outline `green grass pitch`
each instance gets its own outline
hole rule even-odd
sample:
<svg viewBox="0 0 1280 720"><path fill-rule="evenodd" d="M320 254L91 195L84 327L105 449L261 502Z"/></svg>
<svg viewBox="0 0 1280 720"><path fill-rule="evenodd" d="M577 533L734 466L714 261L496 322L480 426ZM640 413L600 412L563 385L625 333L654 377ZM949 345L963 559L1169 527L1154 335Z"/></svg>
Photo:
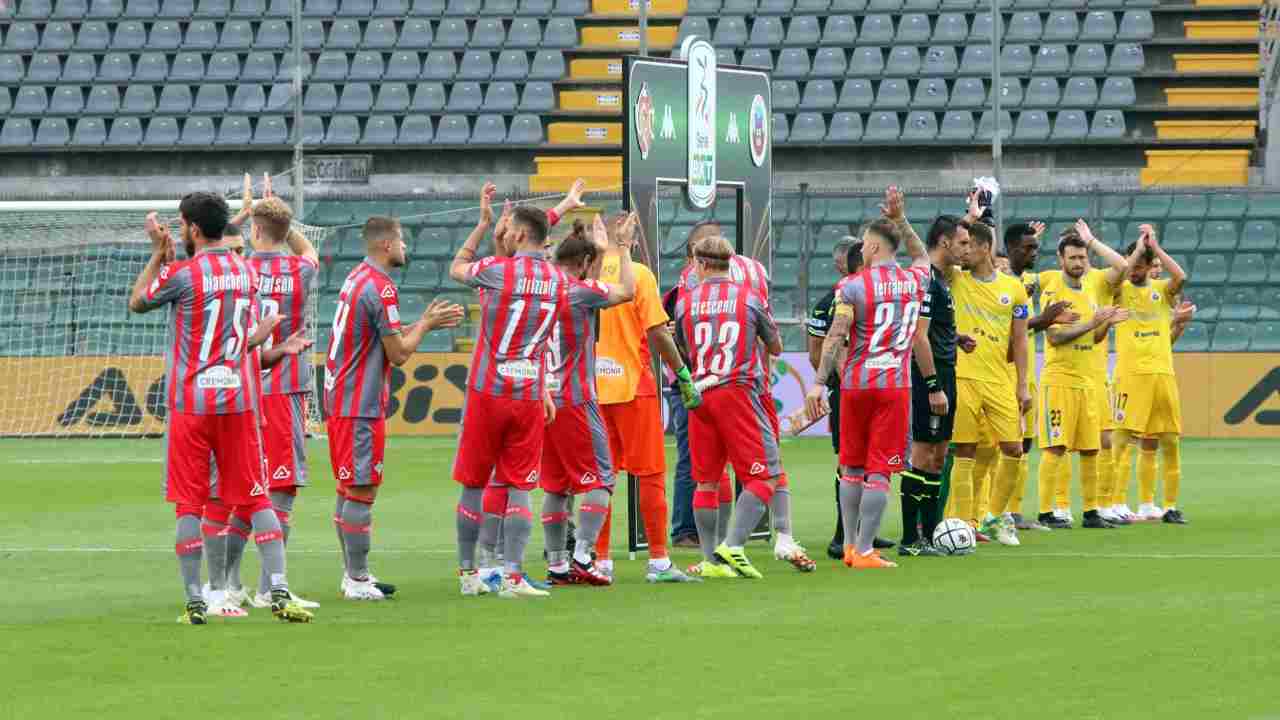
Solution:
<svg viewBox="0 0 1280 720"><path fill-rule="evenodd" d="M0 720L35 718L557 718L943 718L986 714L1076 717L1280 718L1275 613L1280 562L1278 467L1275 441L1187 441L1184 446L1184 527L1148 524L1110 531L1025 532L1020 549L984 545L971 557L905 559L898 570L859 574L824 558L833 523L831 453L825 440L789 440L782 450L793 485L797 536L820 561L817 572L803 576L775 560L762 542L748 547L766 579L655 587L643 582L643 565L617 550L619 584L608 589L567 588L542 603L459 597L455 577L453 439L391 439L387 481L375 511L374 572L401 587L397 600L377 605L342 602L336 593L341 570L331 521L333 488L323 444L311 445L314 486L302 493L296 508L288 574L296 591L324 603L312 626L280 626L259 609L238 622L216 618L204 629L176 625L182 599L172 547L172 510L160 498L160 444L155 441L6 441L0 444L6 491L0 505L0 569L5 581L0 613ZM527 558L530 573L543 573L540 531L536 531ZM894 501L883 534L896 538L899 522ZM250 547L243 576L256 579L257 555ZM625 542L625 522L614 525L615 548ZM687 550L675 557L683 567L695 559Z"/></svg>

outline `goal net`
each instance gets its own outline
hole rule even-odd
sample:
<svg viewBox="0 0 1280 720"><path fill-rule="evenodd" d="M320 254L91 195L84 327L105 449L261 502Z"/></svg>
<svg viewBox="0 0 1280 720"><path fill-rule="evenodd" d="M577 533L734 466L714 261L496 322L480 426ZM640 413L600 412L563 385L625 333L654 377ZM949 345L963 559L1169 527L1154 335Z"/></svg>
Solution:
<svg viewBox="0 0 1280 720"><path fill-rule="evenodd" d="M128 312L127 299L135 279L150 257L150 243L143 229L146 212L153 208L168 220L173 237L178 239L176 202L152 203L130 201L86 203L0 203L0 436L104 437L157 435L163 433L166 413L163 356L169 325L168 310L139 315ZM316 339L317 293L311 292L306 309L308 338ZM299 224L299 228L319 250L327 234L327 229ZM320 428L320 411L314 384L309 409L311 430Z"/></svg>

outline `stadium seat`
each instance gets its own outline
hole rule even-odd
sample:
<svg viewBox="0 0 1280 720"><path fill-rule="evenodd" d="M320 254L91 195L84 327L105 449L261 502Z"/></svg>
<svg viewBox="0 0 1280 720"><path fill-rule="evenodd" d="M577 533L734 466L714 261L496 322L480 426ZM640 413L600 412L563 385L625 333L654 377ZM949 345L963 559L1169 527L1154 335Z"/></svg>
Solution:
<svg viewBox="0 0 1280 720"><path fill-rule="evenodd" d="M1115 13L1103 11L1094 11L1086 14L1085 21L1080 36L1080 40L1101 41L1111 41L1115 39L1117 32Z"/></svg>
<svg viewBox="0 0 1280 720"><path fill-rule="evenodd" d="M372 13L374 4L372 0L342 0L338 10L337 15L341 17L361 17L359 18L369 17Z"/></svg>
<svg viewBox="0 0 1280 720"><path fill-rule="evenodd" d="M1169 214L1172 204L1172 196L1161 193L1142 193L1134 196L1132 202L1132 216L1143 221L1148 221L1162 219Z"/></svg>
<svg viewBox="0 0 1280 720"><path fill-rule="evenodd" d="M34 83L56 83L60 78L62 73L61 62L57 56L50 54L39 54L32 57L28 65L26 81Z"/></svg>
<svg viewBox="0 0 1280 720"><path fill-rule="evenodd" d="M741 16L728 15L720 17L711 36L711 43L718 46L746 46L749 36L745 21ZM690 27L696 27L706 21L696 17Z"/></svg>
<svg viewBox="0 0 1280 720"><path fill-rule="evenodd" d="M70 140L70 130L66 118L46 118L40 120L34 139L34 146L65 146Z"/></svg>
<svg viewBox="0 0 1280 720"><path fill-rule="evenodd" d="M482 7L482 0L448 0L444 13L447 16L462 17L472 17L479 14Z"/></svg>
<svg viewBox="0 0 1280 720"><path fill-rule="evenodd" d="M969 25L964 15L959 13L943 13L937 17L932 36L932 42L959 44L963 44L969 36Z"/></svg>
<svg viewBox="0 0 1280 720"><path fill-rule="evenodd" d="M1152 13L1146 10L1126 10L1123 14L1116 37L1120 40L1147 40L1152 38L1154 34L1154 23Z"/></svg>
<svg viewBox="0 0 1280 720"><path fill-rule="evenodd" d="M1046 74L1063 75L1067 74L1069 66L1069 57L1065 45L1041 45L1036 57L1032 71L1037 74Z"/></svg>
<svg viewBox="0 0 1280 720"><path fill-rule="evenodd" d="M844 82L837 103L838 108L855 110L871 108L874 104L875 96L873 88L869 80L862 79L852 79Z"/></svg>
<svg viewBox="0 0 1280 720"><path fill-rule="evenodd" d="M734 50L727 48L717 48L716 51L717 64L722 65L737 65L738 63L737 56Z"/></svg>
<svg viewBox="0 0 1280 720"><path fill-rule="evenodd" d="M1221 321L1215 325L1212 337L1211 350L1215 352L1243 352L1249 349L1253 326L1246 322Z"/></svg>
<svg viewBox="0 0 1280 720"><path fill-rule="evenodd" d="M530 114L521 114L514 117L507 139L509 143L524 145L540 145L544 140L543 126L539 116Z"/></svg>
<svg viewBox="0 0 1280 720"><path fill-rule="evenodd" d="M1186 327L1180 339L1174 346L1175 352L1207 352L1210 347L1210 332L1211 324L1204 322L1191 322Z"/></svg>
<svg viewBox="0 0 1280 720"><path fill-rule="evenodd" d="M430 82L418 84L415 89L410 110L422 112L432 111L437 112L444 110L446 97L443 85L439 83Z"/></svg>
<svg viewBox="0 0 1280 720"><path fill-rule="evenodd" d="M986 91L983 81L977 78L960 78L954 82L949 103L951 107L964 108L973 108L982 107L986 102ZM1010 82L1016 85L1017 80L1005 80L1006 84Z"/></svg>
<svg viewBox="0 0 1280 720"><path fill-rule="evenodd" d="M789 124L786 115L781 113L773 113L771 122L772 128L772 140L775 145L786 143L789 135Z"/></svg>
<svg viewBox="0 0 1280 720"><path fill-rule="evenodd" d="M861 42L868 44L889 44L893 42L895 33L892 16L884 14L870 14L863 16L859 36Z"/></svg>
<svg viewBox="0 0 1280 720"><path fill-rule="evenodd" d="M929 47L925 53L922 69L926 74L949 74L957 72L959 65L954 47L948 46Z"/></svg>
<svg viewBox="0 0 1280 720"><path fill-rule="evenodd" d="M886 79L881 81L877 90L874 106L879 109L905 109L910 106L910 93L907 81L898 79Z"/></svg>
<svg viewBox="0 0 1280 720"><path fill-rule="evenodd" d="M1259 295L1257 289L1250 287L1237 287L1229 286L1224 291L1218 317L1221 321L1252 321L1258 317L1259 309Z"/></svg>
<svg viewBox="0 0 1280 720"><path fill-rule="evenodd" d="M303 3L303 15L311 17L327 17L336 15L337 12L338 0L305 0Z"/></svg>
<svg viewBox="0 0 1280 720"><path fill-rule="evenodd" d="M85 107L85 112L92 114L113 115L119 112L121 107L121 100L118 88L114 85L94 86L89 94Z"/></svg>
<svg viewBox="0 0 1280 720"><path fill-rule="evenodd" d="M431 143L434 135L431 118L425 115L410 115L405 117L402 123L396 141L399 145L422 145Z"/></svg>
<svg viewBox="0 0 1280 720"><path fill-rule="evenodd" d="M1050 13L1042 35L1043 41L1068 42L1075 41L1080 32L1079 22L1075 13L1067 11L1056 11Z"/></svg>
<svg viewBox="0 0 1280 720"><path fill-rule="evenodd" d="M35 24L18 22L10 25L6 35L4 49L11 51L29 51L35 49L39 44L39 35Z"/></svg>
<svg viewBox="0 0 1280 720"><path fill-rule="evenodd" d="M134 19L153 19L161 16L160 0L127 0L124 12L122 17Z"/></svg>
<svg viewBox="0 0 1280 720"><path fill-rule="evenodd" d="M990 12L978 12L974 16L972 24L970 28L968 38L971 43L978 44L991 42L993 27L992 18Z"/></svg>
<svg viewBox="0 0 1280 720"><path fill-rule="evenodd" d="M1038 141L1048 139L1051 129L1048 114L1042 110L1026 110L1019 114L1015 127L1013 136L1014 140L1027 140Z"/></svg>
<svg viewBox="0 0 1280 720"><path fill-rule="evenodd" d="M1201 243L1201 227L1198 222L1188 221L1172 221L1165 224L1160 231L1161 242L1167 252L1194 252ZM1136 238L1139 234L1138 223L1131 223L1126 236ZM1208 250L1213 248L1204 248Z"/></svg>
<svg viewBox="0 0 1280 720"><path fill-rule="evenodd" d="M337 106L337 90L332 84L322 83L312 83L307 85L304 96L303 107L306 112L332 112Z"/></svg>
<svg viewBox="0 0 1280 720"><path fill-rule="evenodd" d="M48 94L46 88L39 86L24 86L19 88L13 106L14 114L31 115L41 115L48 109Z"/></svg>
<svg viewBox="0 0 1280 720"><path fill-rule="evenodd" d="M857 35L856 25L852 16L848 15L834 15L826 18L821 45L834 48L852 47L856 41Z"/></svg>
<svg viewBox="0 0 1280 720"><path fill-rule="evenodd" d="M804 49L794 48L785 48L779 54L777 64L774 69L774 78L793 78L798 79L807 78L811 73L808 51Z"/></svg>
<svg viewBox="0 0 1280 720"><path fill-rule="evenodd" d="M421 66L417 52L396 52L391 56L382 79L389 80L416 80L421 73Z"/></svg>
<svg viewBox="0 0 1280 720"><path fill-rule="evenodd" d="M931 141L937 137L939 130L936 116L933 112L923 111L913 111L908 114L902 130L902 140Z"/></svg>
<svg viewBox="0 0 1280 720"><path fill-rule="evenodd" d="M422 69L422 79L452 81L457 73L457 62L454 53L447 51L431 51L427 56Z"/></svg>
<svg viewBox="0 0 1280 720"><path fill-rule="evenodd" d="M164 0L162 4L157 17L188 20L195 14L195 4L194 0ZM148 16L143 19L150 19Z"/></svg>
<svg viewBox="0 0 1280 720"><path fill-rule="evenodd" d="M1276 251L1278 245L1275 225L1271 221L1249 220L1244 226L1239 247L1241 250L1260 251Z"/></svg>
<svg viewBox="0 0 1280 720"><path fill-rule="evenodd" d="M914 97L910 106L917 108L946 108L949 98L946 82L939 78L926 78L917 82Z"/></svg>
<svg viewBox="0 0 1280 720"><path fill-rule="evenodd" d="M1280 320L1280 288L1273 283L1272 285L1262 288L1259 294L1259 310L1258 315L1259 319L1272 321L1276 320Z"/></svg>
<svg viewBox="0 0 1280 720"><path fill-rule="evenodd" d="M85 16L92 19L113 20L123 14L124 9L122 0L92 0Z"/></svg>
<svg viewBox="0 0 1280 720"><path fill-rule="evenodd" d="M993 137L995 129L995 124L994 117L990 111L984 111L980 117L976 136L978 140L988 141ZM1007 111L1002 110L1000 126L1002 138L1008 138L1012 135L1013 125L1011 114Z"/></svg>
<svg viewBox="0 0 1280 720"><path fill-rule="evenodd" d="M932 34L928 16L921 13L907 13L900 16L896 35L894 41L899 44L922 44L928 42Z"/></svg>
<svg viewBox="0 0 1280 720"><path fill-rule="evenodd" d="M1220 220L1213 220L1206 223L1200 244L1198 249L1202 251L1227 252L1235 250L1240 241L1235 222ZM1166 225L1166 236L1168 231Z"/></svg>
<svg viewBox="0 0 1280 720"><path fill-rule="evenodd" d="M465 52L456 76L460 80L488 80L493 73L493 62L492 53L485 51L472 51Z"/></svg>
<svg viewBox="0 0 1280 720"><path fill-rule="evenodd" d="M330 145L354 145L359 142L360 134L358 119L353 116L335 116L330 118L328 129L325 136L324 143Z"/></svg>
<svg viewBox="0 0 1280 720"><path fill-rule="evenodd" d="M127 86L123 98L122 111L127 114L145 115L155 112L157 108L156 95L153 86L141 84L132 84ZM188 96L187 108L190 104Z"/></svg>
<svg viewBox="0 0 1280 720"><path fill-rule="evenodd" d="M477 116L472 134L468 142L474 144L496 145L505 143L507 134L505 119L501 115L489 114L484 114Z"/></svg>
<svg viewBox="0 0 1280 720"><path fill-rule="evenodd" d="M552 81L561 79L566 73L565 62L562 52L554 50L541 50L536 52L529 72L528 80L539 80Z"/></svg>
<svg viewBox="0 0 1280 720"><path fill-rule="evenodd" d="M515 15L518 8L518 4L517 0L485 0L480 15L489 16L510 17Z"/></svg>
<svg viewBox="0 0 1280 720"><path fill-rule="evenodd" d="M323 81L340 82L347 78L349 70L349 65L347 53L339 51L327 51L320 54L316 62L311 78L316 81Z"/></svg>
<svg viewBox="0 0 1280 720"><path fill-rule="evenodd" d="M704 16L715 15L719 13L721 8L721 4L720 0L689 0L686 11L686 17L691 16Z"/></svg>
<svg viewBox="0 0 1280 720"><path fill-rule="evenodd" d="M818 49L815 55L811 72L811 76L820 77L828 77L843 78L847 72L847 59L842 48L824 47Z"/></svg>
<svg viewBox="0 0 1280 720"><path fill-rule="evenodd" d="M347 79L354 81L376 81L382 78L384 71L381 52L366 51L357 53L354 57L349 71Z"/></svg>
<svg viewBox="0 0 1280 720"><path fill-rule="evenodd" d="M266 105L266 98L265 93L261 85L253 85L245 84L236 86L230 102L230 111L240 113L256 113L262 111Z"/></svg>
<svg viewBox="0 0 1280 720"><path fill-rule="evenodd" d="M1097 104L1098 98L1098 89L1096 81L1092 78L1086 77L1072 77L1068 81L1060 103L1068 107L1079 107L1090 108Z"/></svg>
<svg viewBox="0 0 1280 720"><path fill-rule="evenodd" d="M952 110L944 114L938 137L945 140L968 141L972 139L975 133L975 127L972 113L968 111L956 111Z"/></svg>
<svg viewBox="0 0 1280 720"><path fill-rule="evenodd" d="M1241 219L1245 214L1248 202L1248 196L1239 193L1213 193L1209 199L1208 217L1218 218Z"/></svg>
<svg viewBox="0 0 1280 720"><path fill-rule="evenodd" d="M910 46L894 46L890 52L885 67L885 74L912 77L917 76L921 70L921 60L918 48Z"/></svg>
<svg viewBox="0 0 1280 720"><path fill-rule="evenodd" d="M191 23L188 27L182 48L187 51L205 51L212 50L218 46L218 37L217 26L212 21L200 20Z"/></svg>
<svg viewBox="0 0 1280 720"><path fill-rule="evenodd" d="M1267 267L1265 257L1258 253L1237 253L1231 263L1228 281L1232 284L1260 284L1267 281ZM1193 277L1199 277L1197 272Z"/></svg>
<svg viewBox="0 0 1280 720"><path fill-rule="evenodd" d="M445 4L444 0L413 0L412 9L409 16L416 17L434 17L442 15L445 9Z"/></svg>
<svg viewBox="0 0 1280 720"><path fill-rule="evenodd" d="M374 112L403 112L409 108L411 99L408 87L405 83L381 83L373 108Z"/></svg>
<svg viewBox="0 0 1280 720"><path fill-rule="evenodd" d="M253 47L254 37L252 26L247 20L233 20L224 24L218 44L221 49L227 49L246 50Z"/></svg>
<svg viewBox="0 0 1280 720"><path fill-rule="evenodd" d="M145 136L140 143L149 146L172 146L177 144L179 137L179 131L177 121L174 117L154 117L149 120ZM122 121L118 119L114 122L118 123ZM115 130L114 124L111 130Z"/></svg>
<svg viewBox="0 0 1280 720"><path fill-rule="evenodd" d="M752 48L744 51L741 61L741 65L745 67L752 67L768 69L772 69L774 66L772 53L769 50L760 48ZM876 54L880 51L875 50Z"/></svg>
<svg viewBox="0 0 1280 720"><path fill-rule="evenodd" d="M1123 114L1117 110L1098 110L1094 115L1089 135L1090 139L1116 139L1123 138L1126 134L1126 126Z"/></svg>
<svg viewBox="0 0 1280 720"><path fill-rule="evenodd" d="M989 75L992 70L992 57L990 48L986 46L974 45L965 47L961 57L960 72L965 74L978 75ZM1011 72L1006 66L1004 72Z"/></svg>
<svg viewBox="0 0 1280 720"><path fill-rule="evenodd" d="M48 112L61 115L73 115L81 113L84 109L85 102L83 93L78 86L62 86L54 88L52 98L49 103ZM113 86L105 89L114 90Z"/></svg>
<svg viewBox="0 0 1280 720"><path fill-rule="evenodd" d="M459 82L454 84L449 94L449 98L446 109L451 112L474 112L478 110L482 101L482 93L479 83L473 82Z"/></svg>
<svg viewBox="0 0 1280 720"><path fill-rule="evenodd" d="M141 126L138 119L130 117L119 117L112 120L108 134L104 144L111 146L134 146L140 144L143 138Z"/></svg>
<svg viewBox="0 0 1280 720"><path fill-rule="evenodd" d="M284 49L289 47L291 43L290 29L289 24L282 20L265 20L259 25L255 43L255 47L261 50Z"/></svg>
<svg viewBox="0 0 1280 720"><path fill-rule="evenodd" d="M104 144L106 137L106 128L103 120L96 118L79 118L76 123L75 131L71 139L71 144L77 146L98 146Z"/></svg>
<svg viewBox="0 0 1280 720"><path fill-rule="evenodd" d="M1254 352L1275 352L1280 351L1280 323L1274 322L1263 322L1257 324L1253 329L1253 334L1250 345L1250 350ZM1180 342L1185 341L1186 332Z"/></svg>
<svg viewBox="0 0 1280 720"><path fill-rule="evenodd" d="M825 121L821 113L811 112L801 112L795 116L789 137L789 142L821 143L825 138L827 133Z"/></svg>
<svg viewBox="0 0 1280 720"><path fill-rule="evenodd" d="M1056 107L1060 99L1060 89L1056 78L1032 78L1028 84L1022 105L1029 108L1040 107Z"/></svg>
<svg viewBox="0 0 1280 720"><path fill-rule="evenodd" d="M1141 46L1133 43L1119 43L1113 48L1108 68L1111 73L1128 73L1141 72L1145 66L1145 56Z"/></svg>
<svg viewBox="0 0 1280 720"><path fill-rule="evenodd" d="M775 47L780 46L784 43L784 31L781 20L776 17L757 17L751 25L748 38L747 44L751 46ZM717 32L726 24L722 23L717 25ZM792 19L793 25L799 18ZM803 43L787 43L791 44L805 44ZM816 20L814 29L816 33Z"/></svg>
<svg viewBox="0 0 1280 720"><path fill-rule="evenodd" d="M756 0L723 0L721 10L725 14L750 15L756 15L757 4Z"/></svg>
<svg viewBox="0 0 1280 720"><path fill-rule="evenodd" d="M309 145L316 145L323 144L325 140L324 124L322 118L317 116L305 116L301 133L303 143Z"/></svg>
<svg viewBox="0 0 1280 720"><path fill-rule="evenodd" d="M86 0L57 0L52 13L51 17L55 19L77 20L84 17L88 10Z"/></svg>
<svg viewBox="0 0 1280 720"><path fill-rule="evenodd" d="M573 18L558 17L550 19L546 25L541 46L549 48L573 48L579 45L579 35Z"/></svg>
<svg viewBox="0 0 1280 720"><path fill-rule="evenodd" d="M195 15L198 17L220 19L226 17L230 11L230 0L200 0L197 4Z"/></svg>
<svg viewBox="0 0 1280 720"><path fill-rule="evenodd" d="M897 140L901 133L897 112L874 112L869 115L864 132L864 139L868 141L880 142Z"/></svg>
<svg viewBox="0 0 1280 720"><path fill-rule="evenodd" d="M233 17L252 19L257 19L268 15L268 9L266 0L233 0L230 15Z"/></svg>
<svg viewBox="0 0 1280 720"><path fill-rule="evenodd" d="M774 80L771 84L771 95L774 109L785 111L795 110L800 103L800 93L797 83L792 80Z"/></svg>
<svg viewBox="0 0 1280 720"><path fill-rule="evenodd" d="M146 48L154 50L176 50L182 45L182 36L178 24L172 21L159 21L152 25L150 33L147 37ZM121 34L130 23L121 23L117 28L116 38L117 42L113 43L113 47L133 49L133 35L128 36L129 45L121 45L119 41ZM141 28L141 24L137 23L138 27Z"/></svg>
<svg viewBox="0 0 1280 720"><path fill-rule="evenodd" d="M270 82L275 79L277 69L274 54L267 52L252 52L247 55L239 77L242 81L261 82Z"/></svg>
<svg viewBox="0 0 1280 720"><path fill-rule="evenodd" d="M395 117L386 115L377 115L369 118L366 122L363 134L360 141L364 145L390 145L394 144L398 135L398 130Z"/></svg>
<svg viewBox="0 0 1280 720"><path fill-rule="evenodd" d="M214 144L239 146L250 144L252 135L249 119L244 116L229 115L223 117L220 121L216 138Z"/></svg>
<svg viewBox="0 0 1280 720"><path fill-rule="evenodd" d="M498 49L504 46L506 38L506 32L502 21L494 18L482 18L477 20L472 32L469 46L473 48L486 49Z"/></svg>
<svg viewBox="0 0 1280 720"><path fill-rule="evenodd" d="M49 22L45 27L39 46L41 50L50 51L64 51L69 50L75 45L75 35L72 25L67 22Z"/></svg>
<svg viewBox="0 0 1280 720"><path fill-rule="evenodd" d="M210 60L205 77L209 80L237 81L240 77L240 69L238 55L232 52L215 53Z"/></svg>
<svg viewBox="0 0 1280 720"><path fill-rule="evenodd" d="M342 90L337 108L338 112L350 112L365 113L371 110L373 102L373 93L371 85L367 83L347 83Z"/></svg>
<svg viewBox="0 0 1280 720"><path fill-rule="evenodd" d="M1190 274L1198 283L1211 284L1220 284L1227 281L1227 265L1225 257L1219 254L1204 253L1196 255Z"/></svg>
<svg viewBox="0 0 1280 720"><path fill-rule="evenodd" d="M14 54L0 54L0 83L18 83L22 81L26 75L21 56ZM3 100L8 100L6 92L6 96ZM91 62L93 58L89 55Z"/></svg>
<svg viewBox="0 0 1280 720"><path fill-rule="evenodd" d="M53 11L53 5L52 0L21 0L21 2L6 2L6 14L13 11L16 5L16 17L22 19L33 19L44 20L49 19Z"/></svg>
<svg viewBox="0 0 1280 720"><path fill-rule="evenodd" d="M514 83L504 81L490 83L486 91L481 108L482 112L493 113L513 112L518 104L518 95Z"/></svg>
<svg viewBox="0 0 1280 720"><path fill-rule="evenodd" d="M826 140L833 142L853 142L861 139L863 132L863 123L860 115L855 112L837 112L832 117Z"/></svg>
<svg viewBox="0 0 1280 720"><path fill-rule="evenodd" d="M469 123L466 117L462 115L447 115L441 118L434 140L439 144L448 144L459 145L466 144L470 138L471 133Z"/></svg>
<svg viewBox="0 0 1280 720"><path fill-rule="evenodd" d="M1034 12L1017 12L1012 15L1005 28L1005 42L1032 42L1040 40L1043 32L1043 27L1040 15Z"/></svg>
<svg viewBox="0 0 1280 720"><path fill-rule="evenodd" d="M710 38L712 32L709 20L704 17L686 15L681 21L677 30L677 43L683 42L683 39L690 36L696 36L704 38Z"/></svg>
<svg viewBox="0 0 1280 720"><path fill-rule="evenodd" d="M222 85L201 85L198 89L192 111L206 113L217 113L224 112L229 104L226 86Z"/></svg>
<svg viewBox="0 0 1280 720"><path fill-rule="evenodd" d="M199 81L204 78L205 70L203 54L198 52L184 52L176 55L168 79L182 81Z"/></svg>
<svg viewBox="0 0 1280 720"><path fill-rule="evenodd" d="M85 22L79 27L73 49L84 51L104 51L110 47L110 32L105 22Z"/></svg>
<svg viewBox="0 0 1280 720"><path fill-rule="evenodd" d="M398 36L394 20L389 19L380 19L369 22L364 31L361 46L368 50L380 50L387 51L396 47Z"/></svg>
<svg viewBox="0 0 1280 720"><path fill-rule="evenodd" d="M541 43L542 31L538 20L531 18L516 18L512 23L505 42L505 47L509 48L532 49L539 47Z"/></svg>
<svg viewBox="0 0 1280 720"><path fill-rule="evenodd" d="M34 142L34 132L31 120L23 118L11 118L4 119L3 127L0 131L0 146L17 147L28 147Z"/></svg>
<svg viewBox="0 0 1280 720"><path fill-rule="evenodd" d="M293 108L292 84L278 83L271 86L267 99L265 109L274 112L282 112Z"/></svg>

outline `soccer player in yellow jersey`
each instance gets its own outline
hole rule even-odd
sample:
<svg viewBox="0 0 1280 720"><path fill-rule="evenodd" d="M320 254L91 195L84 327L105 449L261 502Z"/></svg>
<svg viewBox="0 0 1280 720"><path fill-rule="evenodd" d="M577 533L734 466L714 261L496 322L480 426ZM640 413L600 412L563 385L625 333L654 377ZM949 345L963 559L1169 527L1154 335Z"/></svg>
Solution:
<svg viewBox="0 0 1280 720"><path fill-rule="evenodd" d="M1106 529L1114 526L1100 515L1098 456L1102 437L1102 416L1107 403L1099 397L1105 390L1105 366L1099 367L1099 350L1105 354L1109 329L1127 318L1127 312L1108 305L1126 267L1124 258L1097 240L1082 220L1059 236L1058 257L1061 270L1039 273L1042 302L1066 301L1079 319L1069 325L1049 327L1046 331L1045 361L1041 372L1037 413L1039 444L1043 452L1039 467L1040 523L1053 526L1055 519L1051 506L1058 477L1071 477L1067 452L1079 452L1084 513L1083 527ZM1112 266L1107 271L1090 268L1090 250L1095 250Z"/></svg>
<svg viewBox="0 0 1280 720"><path fill-rule="evenodd" d="M1014 491L1022 449L1021 417L1032 402L1027 387L1028 362L1026 341L1029 298L1019 279L998 272L994 263L992 228L982 223L973 223L968 239L962 239L955 245L963 270L952 269L948 277L955 301L957 332L973 337L978 342L974 352L960 355L957 365L957 409L953 436L956 452L951 491L955 498L955 515L963 519L973 518L975 454L981 422L987 423L1002 453L997 465L992 504L1003 508ZM993 526L998 542L1009 545L1019 544L1011 517L1003 516ZM1016 381L1011 383L1007 368L1011 349Z"/></svg>
<svg viewBox="0 0 1280 720"><path fill-rule="evenodd" d="M1183 524L1187 521L1177 506L1181 476L1180 453L1181 416L1179 392L1173 372L1171 335L1175 309L1187 274L1161 247L1153 228L1143 225L1142 236L1127 249L1129 274L1116 293L1116 304L1130 311L1130 320L1117 335L1118 358L1115 373L1115 416L1117 427L1113 440L1115 465L1123 472L1130 464L1130 441L1134 435L1142 438L1138 466L1140 501L1139 518L1145 520L1161 519L1169 524ZM1163 511L1154 504L1157 448L1162 454L1166 506ZM1151 263L1158 258L1169 280L1151 280L1149 276Z"/></svg>

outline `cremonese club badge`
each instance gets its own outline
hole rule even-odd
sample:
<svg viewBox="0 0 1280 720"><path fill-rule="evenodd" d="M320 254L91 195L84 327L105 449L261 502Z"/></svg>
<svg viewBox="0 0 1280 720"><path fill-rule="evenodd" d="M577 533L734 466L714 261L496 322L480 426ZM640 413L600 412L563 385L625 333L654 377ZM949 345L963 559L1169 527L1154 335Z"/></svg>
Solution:
<svg viewBox="0 0 1280 720"><path fill-rule="evenodd" d="M750 150L753 163L758 167L762 166L767 152L767 110L762 95L756 95L753 99L751 107L749 120Z"/></svg>
<svg viewBox="0 0 1280 720"><path fill-rule="evenodd" d="M654 137L654 123L655 113L652 98L650 94L647 82L643 82L634 109L637 142L642 159L647 159Z"/></svg>

